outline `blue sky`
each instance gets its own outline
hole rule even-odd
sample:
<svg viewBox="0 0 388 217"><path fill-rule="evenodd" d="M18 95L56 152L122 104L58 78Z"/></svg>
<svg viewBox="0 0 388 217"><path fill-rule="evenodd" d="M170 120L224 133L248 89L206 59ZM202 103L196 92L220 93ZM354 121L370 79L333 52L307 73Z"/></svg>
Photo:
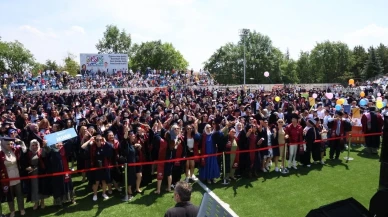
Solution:
<svg viewBox="0 0 388 217"><path fill-rule="evenodd" d="M1 14L0 35L4 41L20 40L33 54L38 61L43 62L47 59L55 60L62 65L63 59L68 52L75 54L96 52L95 44L101 38L106 25L114 24L132 34L133 42L138 42L160 39L165 42L171 42L185 57L196 71L202 68L202 63L207 60L216 49L228 42L238 42L238 30L242 28L248 28L269 36L272 40L273 44L284 52L289 49L292 57L297 59L301 50L311 50L317 42L328 40L346 42L351 47L358 45L368 46L377 45L381 42L388 45L388 20L386 14L388 7L388 1L378 0L367 1L355 0L274 0L270 1L250 0L135 0L72 0L62 1L36 0L32 1L22 0L0 0Z"/></svg>

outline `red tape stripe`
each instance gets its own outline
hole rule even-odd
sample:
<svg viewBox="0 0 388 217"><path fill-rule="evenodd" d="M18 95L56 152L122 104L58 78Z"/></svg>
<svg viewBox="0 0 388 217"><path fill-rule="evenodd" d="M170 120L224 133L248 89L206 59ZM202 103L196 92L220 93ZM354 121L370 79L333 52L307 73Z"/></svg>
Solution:
<svg viewBox="0 0 388 217"><path fill-rule="evenodd" d="M0 182L7 182L17 180L35 179L40 178L51 177L65 175L69 175L79 173L87 172L118 167L124 166L126 164L118 164L120 165L115 165L102 167L98 168L92 168L80 170L72 171L61 172L49 174L40 175L26 176L21 177L4 179L0 180ZM196 156L185 158L181 158L169 160L154 161L150 162L133 163L129 163L127 167L137 166L150 165L168 163L174 163L179 161L188 160L194 160L211 157L222 155L224 153L214 153L216 154L211 154ZM377 136L383 135L380 133L371 133L369 134L350 134L346 136L331 138L323 140L317 140L313 142L315 143L341 139L354 137ZM252 150L244 150L224 152L226 154L237 154L242 153L262 151L280 147L287 145L285 144L279 144L281 145L265 147ZM286 144L289 146L299 145L306 144L305 142L299 142L297 143L292 143Z"/></svg>

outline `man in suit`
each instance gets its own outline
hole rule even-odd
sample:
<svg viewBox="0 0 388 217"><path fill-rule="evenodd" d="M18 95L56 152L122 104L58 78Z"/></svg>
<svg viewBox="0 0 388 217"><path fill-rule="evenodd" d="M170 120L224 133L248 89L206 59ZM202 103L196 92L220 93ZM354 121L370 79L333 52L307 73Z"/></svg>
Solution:
<svg viewBox="0 0 388 217"><path fill-rule="evenodd" d="M183 181L179 181L176 185L174 191L174 199L176 203L175 207L171 208L165 213L165 217L183 217L181 216L190 217L195 217L197 216L200 208L194 205L190 202L191 196L192 186L188 183Z"/></svg>

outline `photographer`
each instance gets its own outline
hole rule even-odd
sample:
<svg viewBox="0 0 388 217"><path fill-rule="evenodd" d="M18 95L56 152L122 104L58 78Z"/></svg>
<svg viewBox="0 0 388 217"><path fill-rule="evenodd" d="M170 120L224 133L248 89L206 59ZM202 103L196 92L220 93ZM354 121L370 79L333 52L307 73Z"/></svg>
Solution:
<svg viewBox="0 0 388 217"><path fill-rule="evenodd" d="M181 181L176 184L174 192L174 199L176 203L175 207L171 208L165 213L165 217L183 217L181 216L190 217L195 217L197 216L200 208L194 205L190 202L191 198L191 194L192 188L190 184L183 181Z"/></svg>

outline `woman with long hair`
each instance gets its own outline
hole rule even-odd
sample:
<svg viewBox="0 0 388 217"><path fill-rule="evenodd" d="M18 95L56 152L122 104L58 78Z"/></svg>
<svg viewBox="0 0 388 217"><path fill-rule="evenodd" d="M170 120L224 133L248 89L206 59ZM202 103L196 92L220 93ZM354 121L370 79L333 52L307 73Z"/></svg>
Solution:
<svg viewBox="0 0 388 217"><path fill-rule="evenodd" d="M252 176L257 177L258 175L257 173L259 169L261 169L260 163L261 159L260 153L257 151L253 152L253 151L248 153L248 155L243 156L247 158L248 166L248 175L250 179ZM251 124L248 126L248 130L246 134L245 133L248 148L245 150L254 150L258 148L258 144L257 144L260 138L259 136L260 132L260 130L259 125L255 124ZM240 154L240 159L242 159L241 156Z"/></svg>
<svg viewBox="0 0 388 217"><path fill-rule="evenodd" d="M105 138L102 137L100 133L90 139L81 146L82 149L88 150L90 157L90 168L101 168L106 167L111 165L109 160L111 156L112 152L112 145L106 142ZM90 172L89 177L89 181L92 186L93 192L94 193L93 197L93 201L97 201L97 191L101 182L102 188L102 196L105 200L109 198L106 194L106 190L107 184L110 180L110 169L104 168L105 169L100 169Z"/></svg>
<svg viewBox="0 0 388 217"><path fill-rule="evenodd" d="M132 130L131 132L128 125L124 125L124 138L120 143L120 150L124 163L133 164L131 163L136 163L136 153L138 148L141 148L141 144L137 143L137 139L135 134ZM133 196L132 188L136 186L136 178L137 180L136 171L136 167L134 166L129 166L127 169L127 176L128 192L126 192L126 196L125 200L130 200L134 197Z"/></svg>
<svg viewBox="0 0 388 217"><path fill-rule="evenodd" d="M87 152L83 149L81 147L82 143L83 144L91 138L91 136L89 132L88 131L86 126L80 126L77 139L78 141L77 140L78 147L76 148L77 152L77 170L82 170L87 168L88 160L89 158ZM82 174L82 182L85 182L86 180L86 174L84 171Z"/></svg>
<svg viewBox="0 0 388 217"><path fill-rule="evenodd" d="M49 121L45 118L44 118L39 122L38 126L40 134L44 136L45 135L50 134L51 128Z"/></svg>
<svg viewBox="0 0 388 217"><path fill-rule="evenodd" d="M112 152L113 152L110 159L110 164L113 165L117 165L119 164L120 150L120 145L119 141L115 139L114 134L113 132L109 130L106 135L106 141L111 144L113 149ZM114 167L113 169L112 167L110 171L111 175L111 183L108 184L108 194L112 194L112 184L113 184L116 190L120 192L121 192L121 187L120 189L119 184L122 180L122 175L121 171L119 167Z"/></svg>
<svg viewBox="0 0 388 217"><path fill-rule="evenodd" d="M278 142L278 145L280 145L279 149L278 147L279 152L278 156L276 156L274 157L275 165L275 171L277 171L279 159L281 160L281 164L280 169L282 173L288 173L288 169L287 169L285 164L286 160L286 153L287 149L286 146L285 131L284 126L285 128L285 123L283 119L279 118L281 119L278 119L277 124L275 136Z"/></svg>
<svg viewBox="0 0 388 217"><path fill-rule="evenodd" d="M312 126L313 129L315 134L314 138L314 142L313 144L311 148L311 152L314 165L319 163L324 164L322 158L323 157L321 153L322 151L322 143L324 142L315 142L317 140L321 140L322 136L321 138L322 127L321 129L320 119L318 117L311 121L314 124L314 126ZM314 123L314 122L315 120L315 124ZM323 147L324 149L324 144Z"/></svg>
<svg viewBox="0 0 388 217"><path fill-rule="evenodd" d="M199 155L199 139L200 135L197 133L197 129L192 125L187 125L186 128L185 132L183 136L183 144L184 154L186 158L194 157ZM191 180L196 181L198 180L195 175L194 173L195 165L195 160L187 160L185 164L185 173L186 177L185 181L188 182Z"/></svg>
<svg viewBox="0 0 388 217"><path fill-rule="evenodd" d="M260 137L258 143L262 148L266 147L270 147L277 144L277 141L275 141L274 133L273 129L270 128L268 124L268 120L264 119L263 124L259 137ZM270 168L269 167L270 161L272 160L273 154L273 150L274 149L270 148L265 150L260 151L261 156L262 160L261 165L261 170L264 172L269 172Z"/></svg>

